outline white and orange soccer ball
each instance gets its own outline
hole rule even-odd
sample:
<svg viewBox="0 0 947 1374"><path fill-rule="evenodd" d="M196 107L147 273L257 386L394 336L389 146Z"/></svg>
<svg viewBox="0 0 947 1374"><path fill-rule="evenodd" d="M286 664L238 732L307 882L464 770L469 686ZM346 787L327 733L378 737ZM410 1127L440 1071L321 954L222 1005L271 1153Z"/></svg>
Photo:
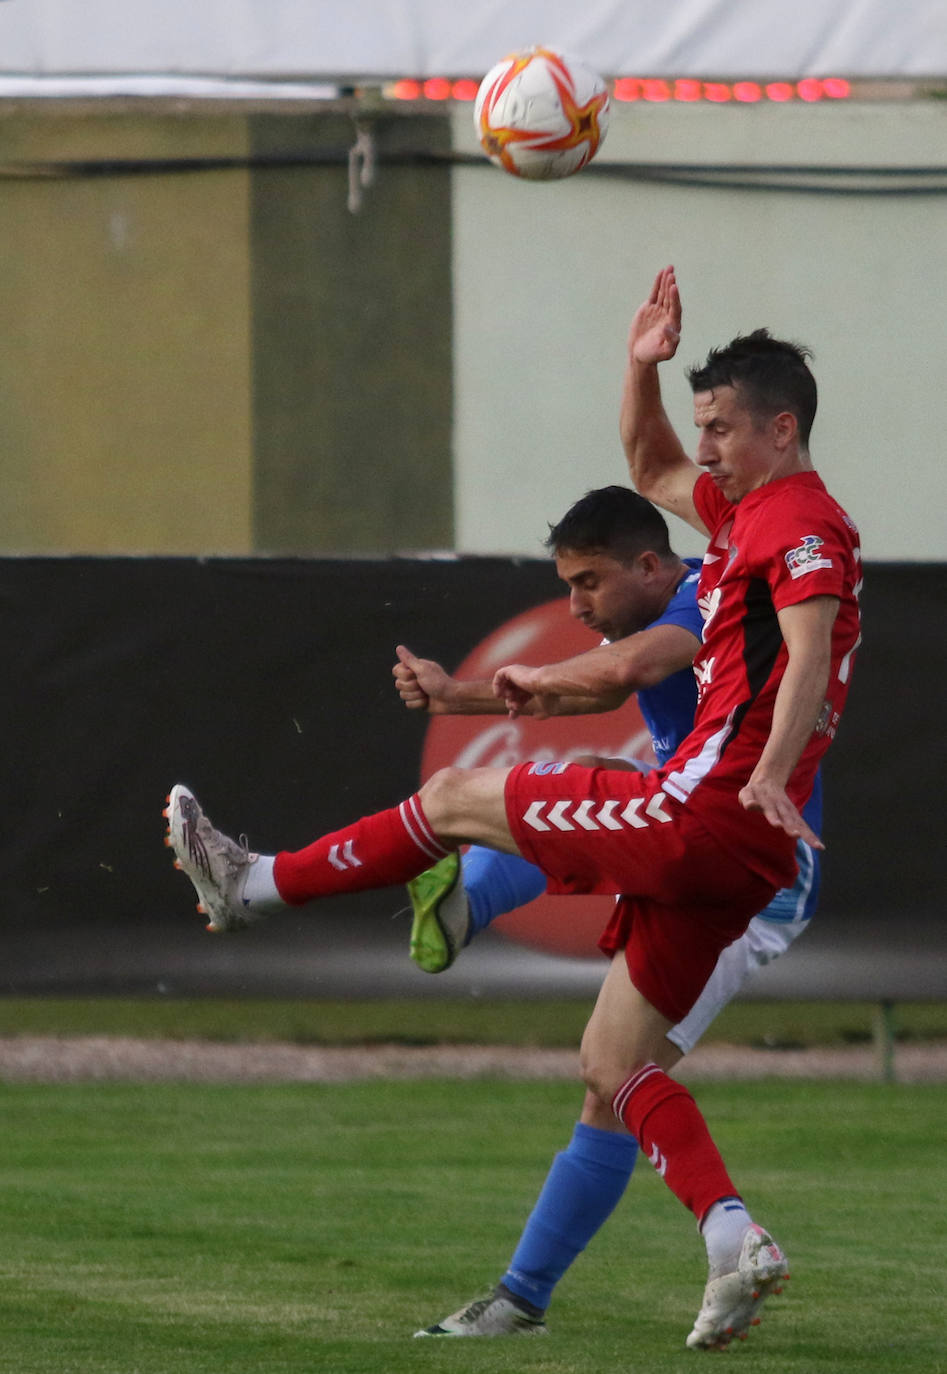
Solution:
<svg viewBox="0 0 947 1374"><path fill-rule="evenodd" d="M491 162L517 177L534 180L561 179L578 171L589 163L604 139L609 119L609 98L604 80L583 62L539 46L507 56L487 73L480 85L473 110L478 139Z"/></svg>

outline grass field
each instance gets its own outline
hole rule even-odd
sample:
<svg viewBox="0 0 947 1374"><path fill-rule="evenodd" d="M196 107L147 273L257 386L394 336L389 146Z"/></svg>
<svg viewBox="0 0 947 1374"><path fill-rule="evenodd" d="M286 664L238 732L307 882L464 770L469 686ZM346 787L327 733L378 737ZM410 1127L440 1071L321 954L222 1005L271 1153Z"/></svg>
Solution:
<svg viewBox="0 0 947 1374"><path fill-rule="evenodd" d="M502 1271L552 1155L568 1139L577 1099L575 1084L475 1080L257 1086L1 1085L3 1282L0 1286L0 1370L18 1374L372 1374L527 1371L531 1374L690 1370L709 1358L682 1347L703 1288L702 1250L690 1219L648 1166L639 1167L619 1211L559 1287L546 1340L412 1342L411 1333L489 1287ZM790 1256L793 1279L784 1295L770 1302L762 1327L726 1358L757 1374L848 1374L900 1368L913 1374L944 1374L945 1154L942 1087L767 1081L702 1087L697 1095L752 1209L772 1227Z"/></svg>
<svg viewBox="0 0 947 1374"><path fill-rule="evenodd" d="M129 998L0 997L0 1035L117 1035L229 1041L288 1041L305 1044L424 1043L504 1044L572 1047L578 1045L590 1008L589 1000L381 999L374 1001L326 1001ZM738 1002L729 1005L711 1027L704 1040L775 1046L849 1044L870 1040L876 1008L872 1003ZM947 1039L947 1003L898 1004L892 1013L898 1038L904 1041Z"/></svg>

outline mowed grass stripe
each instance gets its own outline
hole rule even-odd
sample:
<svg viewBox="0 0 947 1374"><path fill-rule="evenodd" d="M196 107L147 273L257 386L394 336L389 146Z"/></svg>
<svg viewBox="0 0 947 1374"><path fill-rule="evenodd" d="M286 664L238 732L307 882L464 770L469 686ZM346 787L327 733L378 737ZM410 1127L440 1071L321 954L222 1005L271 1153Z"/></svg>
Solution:
<svg viewBox="0 0 947 1374"><path fill-rule="evenodd" d="M576 1374L615 1368L678 1371L703 1358L682 1348L705 1281L702 1251L691 1220L647 1165L640 1165L619 1210L559 1287L546 1340L412 1342L412 1332L488 1288L502 1272L552 1156L568 1139L580 1097L576 1085L478 1080L258 1086L94 1085L0 1087L3 1282L0 1286L0 1370L18 1374L205 1374L326 1370L330 1374L452 1369ZM775 1232L790 1256L793 1280L734 1359L751 1359L755 1374L846 1373L896 1366L925 1374L947 1369L941 1350L945 1232L941 1203L947 1179L942 1139L943 1090L939 1087L771 1082L704 1086L696 1093L749 1205Z"/></svg>
<svg viewBox="0 0 947 1374"><path fill-rule="evenodd" d="M360 1001L251 999L0 997L0 1035L105 1035L248 1042L286 1041L303 1044L346 1045L387 1041L414 1044L449 1043L576 1047L591 1008L591 999L484 999L448 997ZM784 1002L734 1002L718 1017L705 1039L751 1044L790 1045L850 1044L870 1040L877 1008L872 1003ZM904 1003L893 1008L895 1032L905 1040L947 1039L947 1003Z"/></svg>

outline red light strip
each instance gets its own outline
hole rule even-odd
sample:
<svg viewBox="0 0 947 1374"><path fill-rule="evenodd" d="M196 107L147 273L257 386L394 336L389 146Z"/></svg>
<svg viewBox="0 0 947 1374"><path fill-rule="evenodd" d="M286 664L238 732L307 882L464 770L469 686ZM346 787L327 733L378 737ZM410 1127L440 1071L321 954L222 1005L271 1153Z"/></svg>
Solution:
<svg viewBox="0 0 947 1374"><path fill-rule="evenodd" d="M619 78L613 84L613 95L616 101L678 102L755 103L767 101L781 103L796 100L807 102L846 99L851 95L851 83L841 78L807 78L794 83L783 81L763 83L745 80L731 83L699 81L695 79L669 80L641 78Z"/></svg>
<svg viewBox="0 0 947 1374"><path fill-rule="evenodd" d="M673 80L622 76L611 83L611 93L616 101L626 103L640 101L655 103L677 102L686 103L785 103L795 100L811 103L823 100L843 100L851 97L851 84L843 78L806 78L797 82L775 81L765 83L743 80L730 83L703 81L686 77ZM451 80L434 76L423 81L402 78L384 89L388 98L405 101L427 100L472 102L477 95L478 83L475 79Z"/></svg>

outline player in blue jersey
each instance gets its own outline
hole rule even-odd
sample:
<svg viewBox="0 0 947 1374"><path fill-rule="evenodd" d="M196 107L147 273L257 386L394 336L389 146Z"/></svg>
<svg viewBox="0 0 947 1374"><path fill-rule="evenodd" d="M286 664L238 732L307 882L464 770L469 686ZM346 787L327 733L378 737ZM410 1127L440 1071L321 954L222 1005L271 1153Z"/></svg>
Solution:
<svg viewBox="0 0 947 1374"><path fill-rule="evenodd" d="M553 528L546 542L570 591L570 612L608 642L561 664L508 670L508 697L514 689L521 713L539 717L615 709L634 691L660 763L671 757L692 726L697 694L691 664L700 642L702 619L697 603L697 560L681 560L670 548L666 523L658 511L630 489L614 486L587 493ZM555 1285L611 1213L624 1193L637 1157L637 1142L617 1121L609 1105L588 1091L570 1145L555 1159L508 1268L493 1294L475 1301L417 1335L450 1336L541 1334ZM498 916L539 896L547 887L543 873L520 857L473 846L461 860L453 853L408 885L415 913L411 944L412 958L429 973L447 969L468 942ZM687 1017L669 1032L661 1067L668 1071L690 1050L752 972L782 954L806 927L818 897L819 857L806 843L798 841L799 874L793 887L781 892L722 955L702 995ZM405 705L434 714L506 713L506 704L494 695L492 682L459 682L430 660L419 660L402 646L393 673ZM821 795L818 781L804 815L817 834L821 825ZM609 766L642 767L633 760L609 760Z"/></svg>
<svg viewBox="0 0 947 1374"><path fill-rule="evenodd" d="M660 511L628 488L613 486L587 493L550 532L546 545L555 555L558 573L570 589L570 612L606 641L607 647L548 669L520 670L532 678L529 694L522 692L522 713L537 717L605 711L619 706L634 692L660 762L670 757L692 725L696 699L692 662L700 642L702 622L695 595L700 559L683 560L671 551L666 523ZM519 857L473 845L463 858L463 885L457 885L460 861L456 853L408 885L416 911L411 940L411 956L426 972L441 972L452 963L460 948L498 916L528 902L545 890L546 880L538 868ZM433 714L507 714L507 705L495 695L491 681L457 682L430 660L419 660L399 645L399 662L393 670L399 692L408 708L422 708ZM560 681L550 694L540 684L539 675L557 672ZM632 760L609 760L610 767L647 767ZM563 673L575 675L574 690L563 684Z"/></svg>

